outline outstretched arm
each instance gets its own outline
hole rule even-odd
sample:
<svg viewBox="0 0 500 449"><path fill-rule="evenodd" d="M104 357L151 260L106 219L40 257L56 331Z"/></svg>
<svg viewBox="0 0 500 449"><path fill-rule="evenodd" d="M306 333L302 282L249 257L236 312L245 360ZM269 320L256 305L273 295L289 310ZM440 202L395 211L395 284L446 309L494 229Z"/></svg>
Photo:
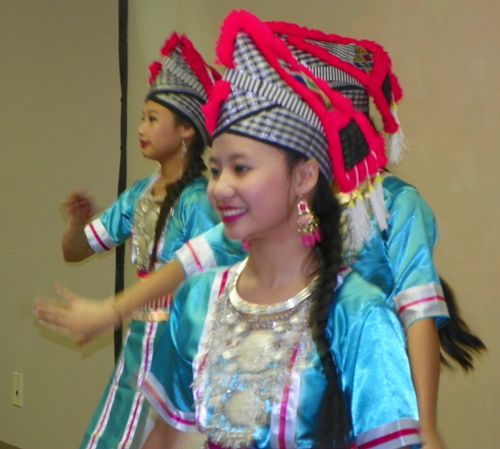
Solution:
<svg viewBox="0 0 500 449"><path fill-rule="evenodd" d="M80 345L84 345L97 336L112 332L114 328L120 326L120 321L129 319L136 308L164 295L172 294L185 279L183 268L179 262L174 261L165 265L151 275L146 282L139 282L121 292L114 298L109 298L103 301L83 297L71 292L62 286L57 285L57 291L62 299L57 300L40 296L35 299L35 313L42 325L54 331L73 339Z"/></svg>

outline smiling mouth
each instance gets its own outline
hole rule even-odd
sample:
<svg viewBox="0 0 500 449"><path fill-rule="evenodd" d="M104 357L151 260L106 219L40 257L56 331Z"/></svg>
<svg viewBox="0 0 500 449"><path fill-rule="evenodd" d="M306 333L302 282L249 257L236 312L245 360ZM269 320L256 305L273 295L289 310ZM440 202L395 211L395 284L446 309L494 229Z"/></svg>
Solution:
<svg viewBox="0 0 500 449"><path fill-rule="evenodd" d="M230 223L239 220L242 216L246 214L247 210L246 208L223 208L218 210L220 211L222 217L222 221L225 223Z"/></svg>

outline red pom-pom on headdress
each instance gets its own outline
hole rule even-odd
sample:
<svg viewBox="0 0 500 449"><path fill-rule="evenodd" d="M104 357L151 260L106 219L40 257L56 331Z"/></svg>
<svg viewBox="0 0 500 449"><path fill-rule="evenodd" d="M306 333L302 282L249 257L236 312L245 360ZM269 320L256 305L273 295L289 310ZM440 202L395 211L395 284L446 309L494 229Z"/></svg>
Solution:
<svg viewBox="0 0 500 449"><path fill-rule="evenodd" d="M161 63L157 61L153 61L149 67L150 72L149 83L151 86L161 71L162 67Z"/></svg>
<svg viewBox="0 0 500 449"><path fill-rule="evenodd" d="M210 135L212 135L216 127L221 104L226 100L231 92L231 86L229 82L220 80L215 83L209 94L209 98L207 103L202 106L202 111L205 117L205 124Z"/></svg>
<svg viewBox="0 0 500 449"><path fill-rule="evenodd" d="M202 84L208 95L213 87L214 82L221 78L220 74L206 63L201 55L194 47L190 40L183 34L180 38L181 49L182 58L186 61Z"/></svg>
<svg viewBox="0 0 500 449"><path fill-rule="evenodd" d="M162 56L168 57L178 46L180 42L180 39L177 33L173 32L165 41L165 42L160 52Z"/></svg>
<svg viewBox="0 0 500 449"><path fill-rule="evenodd" d="M198 51L194 47L190 40L184 35L179 36L175 31L165 42L160 52L163 58L167 58L178 48L182 57L190 67L208 94L213 86L214 82L221 78L220 74L212 67L208 65ZM154 61L150 66L151 75L148 83L152 84L162 69L162 63L159 61Z"/></svg>

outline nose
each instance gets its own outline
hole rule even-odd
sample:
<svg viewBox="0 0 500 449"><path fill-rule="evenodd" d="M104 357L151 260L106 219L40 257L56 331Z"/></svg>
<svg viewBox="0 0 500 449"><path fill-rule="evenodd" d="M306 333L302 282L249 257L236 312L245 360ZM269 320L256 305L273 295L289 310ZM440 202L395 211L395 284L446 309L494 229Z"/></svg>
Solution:
<svg viewBox="0 0 500 449"><path fill-rule="evenodd" d="M231 177L222 170L217 176L211 176L207 188L207 192L211 201L214 206L218 204L226 202L234 196L234 187L231 181Z"/></svg>
<svg viewBox="0 0 500 449"><path fill-rule="evenodd" d="M139 136L142 136L144 133L144 120L142 120L139 125L138 128L138 132Z"/></svg>

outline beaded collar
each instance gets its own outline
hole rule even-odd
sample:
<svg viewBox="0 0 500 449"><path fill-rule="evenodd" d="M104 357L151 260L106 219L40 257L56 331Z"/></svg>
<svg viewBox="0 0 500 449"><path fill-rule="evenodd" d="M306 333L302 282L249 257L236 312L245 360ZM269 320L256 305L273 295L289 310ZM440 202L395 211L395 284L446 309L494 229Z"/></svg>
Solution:
<svg viewBox="0 0 500 449"><path fill-rule="evenodd" d="M248 258L242 262L235 275L232 284L233 288L229 292L229 300L234 309L243 314L254 315L274 315L288 311L294 308L310 296L311 292L315 285L317 277L306 287L293 297L283 302L271 305L256 304L248 301L242 298L237 291L236 285L242 271L246 265Z"/></svg>

